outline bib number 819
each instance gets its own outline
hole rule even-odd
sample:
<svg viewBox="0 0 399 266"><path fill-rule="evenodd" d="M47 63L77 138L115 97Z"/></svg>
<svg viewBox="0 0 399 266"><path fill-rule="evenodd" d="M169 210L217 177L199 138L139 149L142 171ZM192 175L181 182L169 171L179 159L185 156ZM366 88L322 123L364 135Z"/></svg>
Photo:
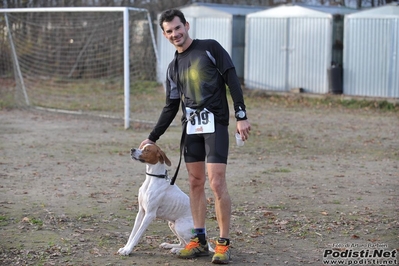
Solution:
<svg viewBox="0 0 399 266"><path fill-rule="evenodd" d="M207 111L203 111L199 113L194 112L190 113L190 123L193 125L207 125L209 122L209 113Z"/></svg>
<svg viewBox="0 0 399 266"><path fill-rule="evenodd" d="M196 134L213 133L214 131L214 117L213 113L205 109L199 112L197 112L194 110L190 108L186 108L186 117L189 122L188 124L187 122L187 134Z"/></svg>

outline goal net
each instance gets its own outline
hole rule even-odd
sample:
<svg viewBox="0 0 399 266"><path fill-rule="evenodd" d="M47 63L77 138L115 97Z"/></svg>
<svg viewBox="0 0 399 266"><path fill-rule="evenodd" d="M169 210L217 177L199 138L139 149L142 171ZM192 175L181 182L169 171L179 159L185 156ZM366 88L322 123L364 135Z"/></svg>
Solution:
<svg viewBox="0 0 399 266"><path fill-rule="evenodd" d="M16 100L19 105L32 106L36 108L77 113L82 113L121 118L125 118L125 128L129 127L129 122L134 117L129 114L136 111L130 106L141 106L134 103L134 97L130 97L134 92L134 87L156 86L156 77L157 59L155 43L151 19L147 10L123 7L104 7L100 8L42 8L0 9L0 15L4 15L0 21L4 24L6 31L0 38L8 38L7 48L2 47L2 51L8 53L12 59L17 88ZM143 115L139 119L148 120Z"/></svg>

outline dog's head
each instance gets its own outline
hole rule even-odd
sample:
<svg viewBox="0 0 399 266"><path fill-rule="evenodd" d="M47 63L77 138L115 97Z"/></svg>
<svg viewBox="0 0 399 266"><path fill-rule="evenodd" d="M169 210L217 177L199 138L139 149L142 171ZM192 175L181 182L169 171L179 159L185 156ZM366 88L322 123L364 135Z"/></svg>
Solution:
<svg viewBox="0 0 399 266"><path fill-rule="evenodd" d="M166 166L171 166L171 162L170 161L164 152L155 144L147 144L142 147L142 149L138 149L132 148L131 151L131 155L132 159L138 160L141 162L149 164L155 164L160 163L168 165Z"/></svg>

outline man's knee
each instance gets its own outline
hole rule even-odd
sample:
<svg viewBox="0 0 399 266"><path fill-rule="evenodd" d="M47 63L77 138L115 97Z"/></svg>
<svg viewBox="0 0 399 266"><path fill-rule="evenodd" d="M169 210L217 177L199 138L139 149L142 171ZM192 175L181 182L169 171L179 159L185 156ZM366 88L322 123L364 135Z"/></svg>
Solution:
<svg viewBox="0 0 399 266"><path fill-rule="evenodd" d="M191 175L189 177L189 183L191 188L193 189L197 189L204 188L206 179L203 177L198 177Z"/></svg>
<svg viewBox="0 0 399 266"><path fill-rule="evenodd" d="M220 177L215 177L210 179L210 187L212 190L216 195L220 195L226 192L227 190L227 185L224 176L218 176Z"/></svg>

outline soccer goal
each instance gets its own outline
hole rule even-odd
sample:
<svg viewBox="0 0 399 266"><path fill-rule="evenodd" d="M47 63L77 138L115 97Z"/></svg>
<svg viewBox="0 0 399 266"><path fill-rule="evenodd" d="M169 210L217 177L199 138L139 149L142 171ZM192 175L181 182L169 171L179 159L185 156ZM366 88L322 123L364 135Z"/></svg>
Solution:
<svg viewBox="0 0 399 266"><path fill-rule="evenodd" d="M17 99L21 105L60 112L64 111L72 113L93 114L101 116L124 118L125 129L129 127L131 119L131 88L156 84L157 53L152 23L148 10L144 9L125 7L86 7L84 8L34 8L0 9L6 31L0 38L8 38L7 49L1 48L8 53L12 59L17 88Z"/></svg>

